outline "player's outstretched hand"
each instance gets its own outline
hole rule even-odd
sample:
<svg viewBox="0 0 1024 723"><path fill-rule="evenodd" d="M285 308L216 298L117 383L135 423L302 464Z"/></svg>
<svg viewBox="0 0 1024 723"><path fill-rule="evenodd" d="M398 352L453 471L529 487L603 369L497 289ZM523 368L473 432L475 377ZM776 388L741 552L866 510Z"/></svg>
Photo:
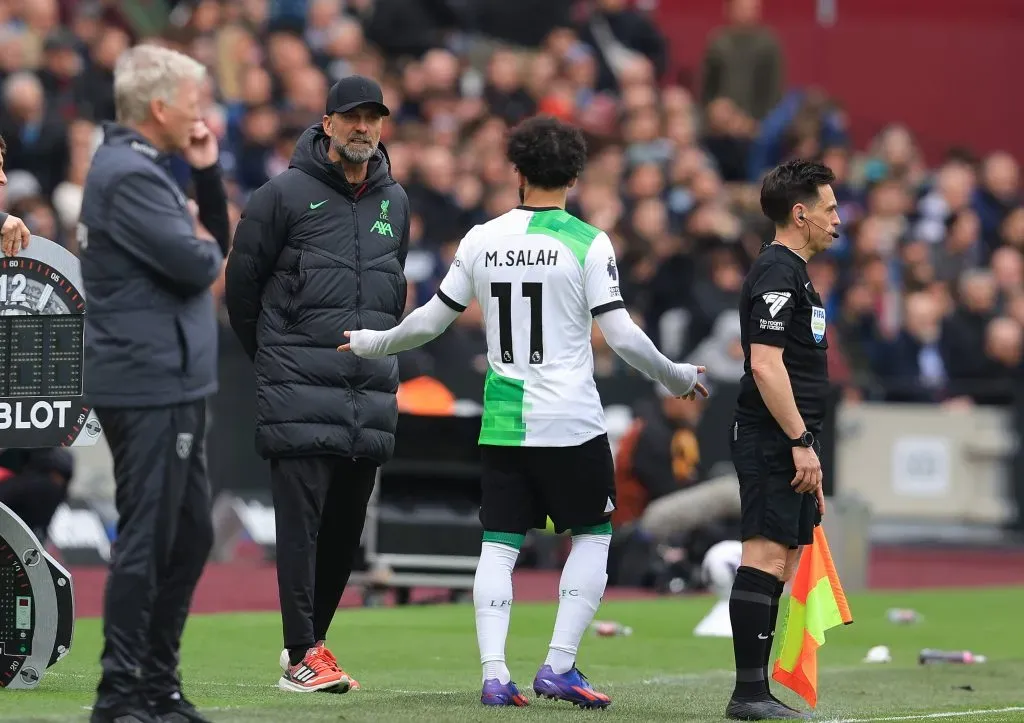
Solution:
<svg viewBox="0 0 1024 723"><path fill-rule="evenodd" d="M21 218L9 214L0 230L0 248L5 256L15 256L22 250L28 247L30 242L31 232Z"/></svg>
<svg viewBox="0 0 1024 723"><path fill-rule="evenodd" d="M676 364L675 369L675 378L664 385L673 395L688 399L695 399L698 393L708 397L708 389L697 381L697 375L705 373L705 367L695 367L690 364Z"/></svg>
<svg viewBox="0 0 1024 723"><path fill-rule="evenodd" d="M679 376L666 386L673 395L689 400L695 399L699 393L705 399L709 394L705 386L697 381L698 375L706 371L705 367L688 364L675 364Z"/></svg>
<svg viewBox="0 0 1024 723"><path fill-rule="evenodd" d="M337 347L338 352L351 352L360 357L369 359L382 358L388 355L381 349L382 345L381 333L373 330L355 330L353 331L345 331L344 336L350 341Z"/></svg>
<svg viewBox="0 0 1024 723"><path fill-rule="evenodd" d="M699 381L695 383L693 391L685 398L692 400L696 399L698 395L703 398L709 398L709 393L706 387ZM705 374L706 368L702 366L696 367L697 374Z"/></svg>

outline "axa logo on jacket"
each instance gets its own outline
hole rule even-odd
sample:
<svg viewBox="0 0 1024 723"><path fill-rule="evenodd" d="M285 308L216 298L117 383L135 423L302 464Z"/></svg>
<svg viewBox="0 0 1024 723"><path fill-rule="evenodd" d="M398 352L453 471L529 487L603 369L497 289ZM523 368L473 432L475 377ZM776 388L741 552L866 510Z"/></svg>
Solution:
<svg viewBox="0 0 1024 723"><path fill-rule="evenodd" d="M379 220L376 221L371 228L371 233L377 233L383 236L394 237L392 227L388 219L388 212L390 201L386 199L381 201L380 206L380 211Z"/></svg>

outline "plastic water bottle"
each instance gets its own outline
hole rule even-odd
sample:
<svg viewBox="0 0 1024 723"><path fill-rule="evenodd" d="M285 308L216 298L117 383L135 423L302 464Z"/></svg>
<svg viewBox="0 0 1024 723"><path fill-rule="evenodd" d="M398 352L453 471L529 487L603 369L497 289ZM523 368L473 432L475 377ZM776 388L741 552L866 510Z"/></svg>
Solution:
<svg viewBox="0 0 1024 723"><path fill-rule="evenodd" d="M601 637L628 636L632 635L632 628L621 624L615 621L595 621L591 624L591 628L596 635Z"/></svg>
<svg viewBox="0 0 1024 723"><path fill-rule="evenodd" d="M976 664L985 663L987 659L985 655L978 655L966 650L962 651L946 651L931 649L923 649L919 655L919 664L923 665L941 663L966 664Z"/></svg>

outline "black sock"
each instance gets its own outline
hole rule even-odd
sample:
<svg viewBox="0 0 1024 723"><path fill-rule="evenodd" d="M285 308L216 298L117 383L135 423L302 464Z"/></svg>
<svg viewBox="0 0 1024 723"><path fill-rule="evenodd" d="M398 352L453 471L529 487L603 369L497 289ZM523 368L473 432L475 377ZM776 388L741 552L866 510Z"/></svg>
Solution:
<svg viewBox="0 0 1024 723"><path fill-rule="evenodd" d="M289 661L292 666L296 665L302 661L308 651L308 647L303 647L301 648L292 648L288 649Z"/></svg>
<svg viewBox="0 0 1024 723"><path fill-rule="evenodd" d="M750 699L767 695L767 663L772 641L771 632L774 626L772 616L773 601L777 605L778 579L770 574L751 567L741 566L738 570L733 586L729 604L736 666L736 683L733 698Z"/></svg>
<svg viewBox="0 0 1024 723"><path fill-rule="evenodd" d="M778 581L775 592L774 591L771 608L770 628L768 644L765 646L764 655L765 677L766 689L770 688L770 682L769 665L776 627L779 613L780 603L780 599L785 586L784 581Z"/></svg>

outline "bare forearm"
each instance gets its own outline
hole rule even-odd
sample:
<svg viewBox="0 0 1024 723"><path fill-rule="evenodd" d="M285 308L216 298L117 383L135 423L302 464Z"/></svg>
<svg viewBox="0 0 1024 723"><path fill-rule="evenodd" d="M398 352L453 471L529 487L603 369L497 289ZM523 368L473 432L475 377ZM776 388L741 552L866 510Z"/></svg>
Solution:
<svg viewBox="0 0 1024 723"><path fill-rule="evenodd" d="M789 376L784 364L780 361L776 363L767 363L752 368L753 377L767 408L789 439L796 439L806 428L796 404Z"/></svg>

